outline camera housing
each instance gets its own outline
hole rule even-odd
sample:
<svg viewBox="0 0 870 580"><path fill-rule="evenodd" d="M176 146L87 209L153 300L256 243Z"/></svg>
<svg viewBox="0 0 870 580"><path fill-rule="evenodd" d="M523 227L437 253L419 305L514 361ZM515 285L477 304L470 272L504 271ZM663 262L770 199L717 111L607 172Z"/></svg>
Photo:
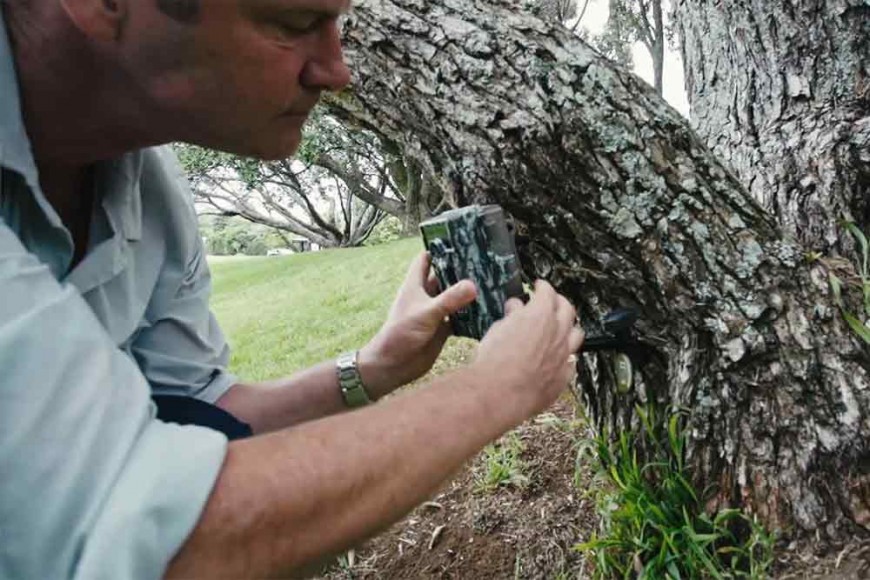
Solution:
<svg viewBox="0 0 870 580"><path fill-rule="evenodd" d="M522 298L524 293L518 256L514 240L513 227L501 207L494 205L474 205L448 211L421 223L420 227L424 243L431 256L433 269L442 291L464 279L471 279L477 286L478 293L474 302L451 317L451 324L455 335L480 340L494 323L505 316L505 302L512 297Z"/></svg>

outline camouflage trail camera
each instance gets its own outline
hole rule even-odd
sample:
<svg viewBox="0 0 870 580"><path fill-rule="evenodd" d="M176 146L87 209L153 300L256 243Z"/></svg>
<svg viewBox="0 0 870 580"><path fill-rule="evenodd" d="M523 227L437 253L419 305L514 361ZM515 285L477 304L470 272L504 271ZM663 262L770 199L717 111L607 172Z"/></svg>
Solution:
<svg viewBox="0 0 870 580"><path fill-rule="evenodd" d="M518 255L515 247L512 224L507 221L501 208L496 205L475 205L446 212L421 224L424 243L432 258L432 265L442 290L464 279L471 279L477 285L478 295L474 303L451 317L454 334L480 340L496 321L504 317L504 305L509 297L524 298ZM638 315L637 310L622 308L610 312L587 333L583 348L584 352L614 350L626 353L637 359L642 353L634 331Z"/></svg>
<svg viewBox="0 0 870 580"><path fill-rule="evenodd" d="M433 268L442 290L464 279L471 279L477 284L478 293L476 301L450 318L454 334L480 340L494 323L505 315L504 306L508 298L524 296L517 252L514 241L512 225L507 221L501 207L494 205L475 205L449 211L422 223L420 227L425 245L431 256Z"/></svg>

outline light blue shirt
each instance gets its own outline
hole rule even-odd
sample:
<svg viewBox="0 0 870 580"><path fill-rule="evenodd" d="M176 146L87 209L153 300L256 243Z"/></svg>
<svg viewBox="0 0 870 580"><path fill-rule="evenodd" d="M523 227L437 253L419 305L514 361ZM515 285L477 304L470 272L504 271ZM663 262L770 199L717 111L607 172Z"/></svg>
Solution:
<svg viewBox="0 0 870 580"><path fill-rule="evenodd" d="M0 2L0 267L0 579L124 578L158 578L194 527L221 468L227 445L225 436L209 429L168 424L156 420L150 394L183 394L214 402L236 381L225 372L228 351L226 343L208 308L210 280L191 198L180 169L168 150L150 149L99 165L95 174L95 204L87 256L71 273L72 238L40 190L37 171L21 116L17 82Z"/></svg>

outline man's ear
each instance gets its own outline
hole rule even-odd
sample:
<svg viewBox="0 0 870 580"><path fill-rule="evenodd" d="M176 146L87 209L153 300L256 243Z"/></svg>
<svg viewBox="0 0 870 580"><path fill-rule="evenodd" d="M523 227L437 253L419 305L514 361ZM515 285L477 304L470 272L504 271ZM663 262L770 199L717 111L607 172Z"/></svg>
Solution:
<svg viewBox="0 0 870 580"><path fill-rule="evenodd" d="M127 14L128 9L127 0L61 0L61 4L72 21L85 35L98 40L109 42L116 40L120 37Z"/></svg>

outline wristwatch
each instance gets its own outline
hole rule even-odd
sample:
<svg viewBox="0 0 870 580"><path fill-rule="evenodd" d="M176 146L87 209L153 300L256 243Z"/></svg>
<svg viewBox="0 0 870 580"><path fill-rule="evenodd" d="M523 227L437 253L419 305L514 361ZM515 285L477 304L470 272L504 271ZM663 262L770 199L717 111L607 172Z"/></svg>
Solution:
<svg viewBox="0 0 870 580"><path fill-rule="evenodd" d="M341 354L337 359L336 364L336 370L342 397L347 407L352 408L364 406L371 402L370 398L365 388L360 375L358 367L358 351L352 351Z"/></svg>

